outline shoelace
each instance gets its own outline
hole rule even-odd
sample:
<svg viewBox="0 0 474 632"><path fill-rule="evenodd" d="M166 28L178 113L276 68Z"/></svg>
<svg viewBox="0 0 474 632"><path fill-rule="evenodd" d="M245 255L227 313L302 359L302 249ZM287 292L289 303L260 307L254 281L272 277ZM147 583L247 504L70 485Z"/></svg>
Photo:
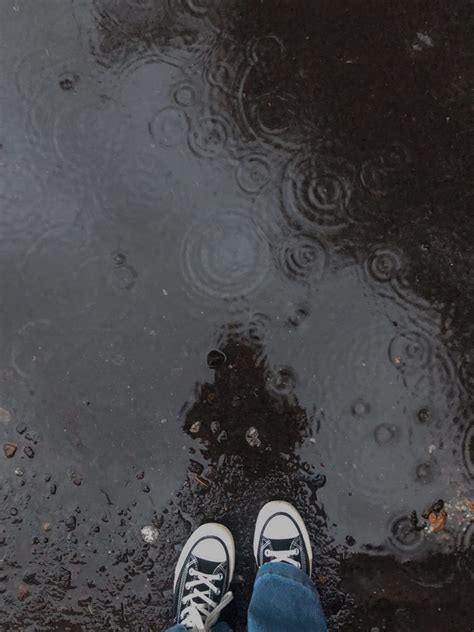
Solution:
<svg viewBox="0 0 474 632"><path fill-rule="evenodd" d="M264 556L275 558L269 561L272 562L285 562L290 564L300 569L301 565L297 560L291 559L295 556L299 554L299 550L300 549L296 548L285 551L274 551L270 549L265 549Z"/></svg>
<svg viewBox="0 0 474 632"><path fill-rule="evenodd" d="M219 596L219 589L212 583L222 579L222 576L219 574L210 575L192 569L188 572L196 579L186 583L186 589L195 589L182 599L183 604L190 603L182 610L180 624L195 632L208 632L217 620L221 611L232 601L233 597L232 592L228 591L222 598L218 605L209 595L212 593ZM203 585L207 587L205 590L197 590L197 585ZM201 603L196 603L196 599L201 600Z"/></svg>

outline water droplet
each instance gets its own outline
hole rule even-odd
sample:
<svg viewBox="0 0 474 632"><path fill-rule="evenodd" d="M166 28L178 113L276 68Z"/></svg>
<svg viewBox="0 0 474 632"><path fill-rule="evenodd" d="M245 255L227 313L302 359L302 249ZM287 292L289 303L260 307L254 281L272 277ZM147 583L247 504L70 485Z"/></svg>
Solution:
<svg viewBox="0 0 474 632"><path fill-rule="evenodd" d="M376 427L374 433L374 437L377 444L381 446L384 446L394 442L398 435L398 430L396 426L392 425L385 424L381 424Z"/></svg>
<svg viewBox="0 0 474 632"><path fill-rule="evenodd" d="M433 477L432 466L428 463L421 463L416 466L416 477L418 481L425 483L431 482Z"/></svg>
<svg viewBox="0 0 474 632"><path fill-rule="evenodd" d="M370 404L369 404L363 400L358 400L353 403L352 408L352 414L356 417L360 417L365 416L369 414L371 409Z"/></svg>
<svg viewBox="0 0 474 632"><path fill-rule="evenodd" d="M186 84L181 84L176 87L173 94L173 98L178 105L182 107L188 107L194 105L196 102L196 96L195 91L192 85Z"/></svg>
<svg viewBox="0 0 474 632"><path fill-rule="evenodd" d="M59 80L59 84L60 88L64 91L70 91L74 90L78 83L80 79L79 75L76 73L64 73Z"/></svg>

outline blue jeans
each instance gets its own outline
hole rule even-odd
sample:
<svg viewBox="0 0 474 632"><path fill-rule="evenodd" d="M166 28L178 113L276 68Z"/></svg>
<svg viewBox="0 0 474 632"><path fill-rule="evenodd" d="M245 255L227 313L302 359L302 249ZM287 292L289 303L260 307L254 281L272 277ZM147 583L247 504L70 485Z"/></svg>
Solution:
<svg viewBox="0 0 474 632"><path fill-rule="evenodd" d="M283 562L271 562L263 565L258 571L248 612L248 632L327 632L326 622L318 594L311 580L305 573L293 566ZM211 632L233 632L226 623L220 622L213 628ZM187 632L183 626L175 625L167 632Z"/></svg>

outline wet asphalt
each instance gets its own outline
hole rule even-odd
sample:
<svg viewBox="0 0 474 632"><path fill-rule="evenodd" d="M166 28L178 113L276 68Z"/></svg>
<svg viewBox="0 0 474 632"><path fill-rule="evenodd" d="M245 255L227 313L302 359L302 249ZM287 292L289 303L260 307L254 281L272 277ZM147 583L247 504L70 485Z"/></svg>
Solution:
<svg viewBox="0 0 474 632"><path fill-rule="evenodd" d="M281 497L294 503L306 520L316 550L314 576L332 632L472 632L474 513L474 264L472 68L473 15L471 2L281 0L2 0L0 12L0 630L161 631L171 622L172 573L182 544L194 528L205 521L221 521L234 531L238 552L233 601L225 616L237 632L245 629L245 611L255 570L251 552L252 525L263 502ZM146 544L141 530L148 525L153 542Z"/></svg>

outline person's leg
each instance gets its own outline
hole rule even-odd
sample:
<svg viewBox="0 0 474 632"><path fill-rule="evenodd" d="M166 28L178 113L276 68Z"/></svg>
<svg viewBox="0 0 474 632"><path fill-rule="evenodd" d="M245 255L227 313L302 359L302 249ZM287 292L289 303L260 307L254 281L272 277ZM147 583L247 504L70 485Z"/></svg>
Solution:
<svg viewBox="0 0 474 632"><path fill-rule="evenodd" d="M254 554L259 568L248 612L248 632L285 632L289 631L308 632L327 632L327 626L318 595L311 581L312 553L308 532L299 513L288 503L277 501L264 505L258 517L254 539Z"/></svg>
<svg viewBox="0 0 474 632"><path fill-rule="evenodd" d="M219 524L209 523L198 528L190 537L184 546L176 565L174 581L174 607L176 624L168 632L187 632L188 630L220 632L232 632L226 623L217 623L221 611L232 599L232 594L229 589L235 566L235 551L233 538L227 528Z"/></svg>

